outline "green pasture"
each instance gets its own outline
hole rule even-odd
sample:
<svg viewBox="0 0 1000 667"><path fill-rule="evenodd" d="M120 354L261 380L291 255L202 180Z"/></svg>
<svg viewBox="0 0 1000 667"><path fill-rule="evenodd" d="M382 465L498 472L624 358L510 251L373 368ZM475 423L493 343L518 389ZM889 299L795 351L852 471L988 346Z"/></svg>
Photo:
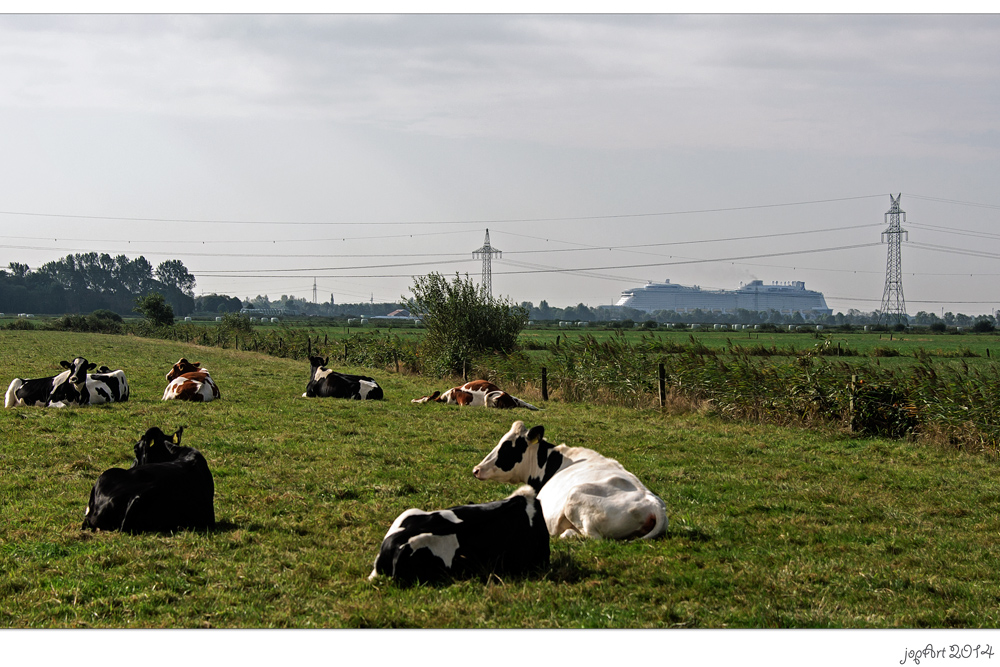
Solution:
<svg viewBox="0 0 1000 667"><path fill-rule="evenodd" d="M37 331L0 331L0 347L10 379L56 374L60 360L79 356L126 371L133 395L127 403L84 408L0 410L0 626L13 628L144 627L696 628L827 627L997 627L1000 623L1000 486L996 459L910 441L855 438L841 432L743 424L711 414L680 414L548 400L533 392L521 395L545 411L501 411L409 402L449 382L370 369L339 369L376 375L387 400L367 402L303 398L309 363L243 351L129 337ZM552 541L552 567L538 576L401 588L384 579L366 581L383 534L395 517L410 506L431 509L504 498L515 486L475 481L470 471L517 419L545 426L549 441L593 448L619 460L667 502L670 527L665 537L650 542ZM171 432L184 425L184 443L203 452L216 478L216 530L148 536L83 532L80 528L89 491L103 469L130 466L134 441L151 425ZM161 402L165 371L182 355L211 369L224 398L208 404ZM957 339L992 344L997 337L931 336L927 348ZM810 335L778 335L779 347L789 338L815 345Z"/></svg>

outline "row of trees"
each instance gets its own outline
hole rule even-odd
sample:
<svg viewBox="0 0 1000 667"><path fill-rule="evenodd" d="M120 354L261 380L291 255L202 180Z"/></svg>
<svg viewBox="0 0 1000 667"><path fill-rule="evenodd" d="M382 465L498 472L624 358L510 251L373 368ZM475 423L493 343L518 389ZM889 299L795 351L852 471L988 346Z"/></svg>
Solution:
<svg viewBox="0 0 1000 667"><path fill-rule="evenodd" d="M636 322L654 321L658 323L711 324L768 324L781 325L810 323L831 326L851 325L856 326L876 324L879 318L879 312L864 312L852 308L845 313L822 315L807 318L798 312L788 314L775 311L756 311L739 309L731 313L714 312L697 309L683 313L670 310L657 310L650 313L630 308L608 307L589 307L583 304L562 308L551 308L544 299L537 307L531 302L521 302L520 306L528 312L530 320L553 320L595 322L630 320ZM922 311L910 319L911 323L920 326L930 326L936 323L952 326L972 327L981 321L988 321L996 327L997 321L993 315L972 316L947 312L942 317Z"/></svg>
<svg viewBox="0 0 1000 667"><path fill-rule="evenodd" d="M405 305L400 303L315 304L305 299L283 295L273 302L266 295L244 300L232 296L216 294L194 297L195 278L179 260L164 261L155 267L142 256L131 260L123 255L113 257L108 254L87 253L73 255L45 264L34 272L25 264L11 262L8 270L0 270L0 312L67 313L86 313L105 309L123 315L131 314L138 298L159 292L178 317L195 312L234 313L246 306L281 309L293 314L333 317L359 317L385 315ZM594 322L631 320L635 322L725 324L804 324L807 320L799 313L785 314L775 311L762 312L738 309L734 314L696 310L683 313L661 309L651 313L627 308L589 307L584 304L562 308L552 307L543 299L537 307L531 302L522 302L519 306L530 320L560 320ZM998 321L991 315L972 316L947 312L942 317L921 310L910 322L921 327L938 325L971 327L984 320L997 327ZM808 318L810 323L831 326L875 324L879 314L852 309L846 312ZM417 278L417 287L425 285L427 278Z"/></svg>
<svg viewBox="0 0 1000 667"><path fill-rule="evenodd" d="M193 292L196 281L180 260L168 260L155 267L142 256L132 260L123 255L113 257L107 254L86 253L69 255L64 258L45 264L35 271L31 271L27 264L12 262L7 270L0 270L0 312L67 313L87 313L99 310L107 310L121 314L131 314L136 304L136 299L159 292L178 315L186 315L194 310Z"/></svg>

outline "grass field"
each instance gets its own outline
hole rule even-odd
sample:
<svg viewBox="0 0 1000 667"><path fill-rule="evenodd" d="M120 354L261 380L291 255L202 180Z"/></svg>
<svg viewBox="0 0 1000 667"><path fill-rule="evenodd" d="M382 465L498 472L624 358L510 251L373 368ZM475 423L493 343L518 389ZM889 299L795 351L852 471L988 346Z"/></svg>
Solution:
<svg viewBox="0 0 1000 667"><path fill-rule="evenodd" d="M747 425L715 417L548 401L543 412L485 410L409 402L446 382L375 371L387 397L381 403L302 398L309 364L247 352L136 338L35 331L0 331L8 376L35 377L57 373L59 360L79 356L126 371L133 395L128 403L62 410L22 408L0 411L0 491L4 520L0 525L0 625L7 627L409 627L542 628L739 627L997 627L1000 622L998 462L993 458L899 440L857 439L842 433ZM538 577L399 588L384 580L366 581L385 529L407 507L430 509L503 498L515 487L476 481L470 471L517 419L545 425L547 440L590 447L619 460L666 501L671 524L666 537L650 542L552 541L552 569ZM184 443L203 452L215 476L217 530L137 536L79 530L90 489L103 469L131 465L133 444L150 425L171 432L185 425ZM161 401L165 371L182 355L212 370L223 400L203 405ZM540 395L522 396L539 405Z"/></svg>

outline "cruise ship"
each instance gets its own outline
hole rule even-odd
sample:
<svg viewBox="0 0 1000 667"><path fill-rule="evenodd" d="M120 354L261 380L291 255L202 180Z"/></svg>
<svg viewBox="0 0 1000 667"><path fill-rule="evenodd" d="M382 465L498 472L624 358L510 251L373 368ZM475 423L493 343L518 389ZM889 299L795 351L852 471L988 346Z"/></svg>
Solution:
<svg viewBox="0 0 1000 667"><path fill-rule="evenodd" d="M699 287L674 284L668 280L663 283L649 283L640 287L623 290L619 299L614 305L650 312L661 310L672 310L678 313L688 313L697 309L705 312L734 313L737 309L768 312L772 310L788 315L799 313L805 318L809 318L832 313L821 292L806 289L804 281L764 284L762 280L754 280L741 286L735 290L704 290Z"/></svg>

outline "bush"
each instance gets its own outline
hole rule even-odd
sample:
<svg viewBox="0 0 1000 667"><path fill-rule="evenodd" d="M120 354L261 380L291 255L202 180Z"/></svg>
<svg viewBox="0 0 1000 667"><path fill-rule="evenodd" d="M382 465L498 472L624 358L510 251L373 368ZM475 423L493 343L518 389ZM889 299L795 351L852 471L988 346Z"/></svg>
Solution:
<svg viewBox="0 0 1000 667"><path fill-rule="evenodd" d="M113 311L105 309L99 309L92 312L89 317L99 321L106 321L119 323L123 323L123 318L117 313Z"/></svg>
<svg viewBox="0 0 1000 667"><path fill-rule="evenodd" d="M474 356L486 353L508 354L516 350L518 336L528 321L528 310L505 300L496 299L485 293L485 289L475 284L467 277L463 281L457 274L451 284L441 274L433 273L426 276L416 277L412 289L414 297L407 302L412 313L420 313L427 333L421 348L433 372L440 374L460 374L464 368L471 367Z"/></svg>
<svg viewBox="0 0 1000 667"><path fill-rule="evenodd" d="M134 312L140 312L153 326L171 326L174 322L174 315L172 306L166 302L162 294L154 292L146 296L136 298L135 303Z"/></svg>
<svg viewBox="0 0 1000 667"><path fill-rule="evenodd" d="M250 320L248 316L237 313L228 312L222 315L221 328L227 333L232 333L249 335L254 331Z"/></svg>

